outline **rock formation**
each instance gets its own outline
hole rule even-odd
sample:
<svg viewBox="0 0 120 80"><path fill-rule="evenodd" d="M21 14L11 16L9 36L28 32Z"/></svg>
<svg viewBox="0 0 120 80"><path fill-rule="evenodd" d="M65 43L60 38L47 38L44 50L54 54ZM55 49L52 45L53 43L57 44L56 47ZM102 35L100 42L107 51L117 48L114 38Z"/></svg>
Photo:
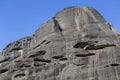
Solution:
<svg viewBox="0 0 120 80"><path fill-rule="evenodd" d="M0 56L0 80L120 80L120 34L115 30L111 24L106 22L104 18L100 15L100 13L93 8L89 7L85 7L81 8L77 7L68 7L61 11L56 14L56 16L49 20L45 23L41 25L39 29L37 29L33 35L29 37L26 37L8 44L4 50L2 52Z"/></svg>

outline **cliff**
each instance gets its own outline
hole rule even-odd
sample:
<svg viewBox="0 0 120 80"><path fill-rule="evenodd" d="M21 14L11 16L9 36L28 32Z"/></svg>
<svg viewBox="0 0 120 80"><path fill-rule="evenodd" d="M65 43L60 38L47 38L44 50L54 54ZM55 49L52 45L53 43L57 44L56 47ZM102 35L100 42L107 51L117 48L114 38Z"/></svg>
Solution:
<svg viewBox="0 0 120 80"><path fill-rule="evenodd" d="M43 24L36 30L32 36L23 38L19 40L13 42L7 45L0 55L0 80L120 80L120 34L115 30L111 24L106 22L102 15L92 7L85 7L81 8L77 7L68 7L61 11L56 14L57 15Z"/></svg>

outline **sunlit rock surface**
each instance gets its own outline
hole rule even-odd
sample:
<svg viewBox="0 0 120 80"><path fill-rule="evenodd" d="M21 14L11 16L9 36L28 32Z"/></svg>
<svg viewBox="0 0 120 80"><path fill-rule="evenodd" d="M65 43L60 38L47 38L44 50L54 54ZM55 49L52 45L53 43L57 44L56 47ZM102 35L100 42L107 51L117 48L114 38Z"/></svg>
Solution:
<svg viewBox="0 0 120 80"><path fill-rule="evenodd" d="M56 14L57 15L40 26L40 28L34 32L34 34L30 37L26 37L8 44L4 50L2 52L0 56L0 80L120 80L120 35L113 27L110 23L107 23L100 13L95 10L94 8L88 7L78 8L80 7L68 7L61 11Z"/></svg>

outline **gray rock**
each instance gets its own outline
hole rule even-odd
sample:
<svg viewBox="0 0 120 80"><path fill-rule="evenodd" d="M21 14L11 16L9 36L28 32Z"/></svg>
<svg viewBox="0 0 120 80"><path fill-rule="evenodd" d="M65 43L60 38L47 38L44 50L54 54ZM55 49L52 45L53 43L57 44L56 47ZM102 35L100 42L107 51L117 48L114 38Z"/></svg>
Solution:
<svg viewBox="0 0 120 80"><path fill-rule="evenodd" d="M40 26L31 37L26 37L19 40L13 42L7 45L0 55L0 80L120 80L120 48L120 33L117 32L110 23L107 23L100 13L93 8L91 7L85 7L81 8L77 7L68 7L61 11L56 14L56 16L49 20L45 23Z"/></svg>

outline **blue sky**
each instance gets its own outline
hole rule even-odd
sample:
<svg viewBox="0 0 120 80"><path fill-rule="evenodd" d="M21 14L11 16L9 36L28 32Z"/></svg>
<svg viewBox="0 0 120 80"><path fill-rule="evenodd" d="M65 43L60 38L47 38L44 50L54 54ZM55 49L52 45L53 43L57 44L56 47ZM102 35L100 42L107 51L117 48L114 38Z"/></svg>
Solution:
<svg viewBox="0 0 120 80"><path fill-rule="evenodd" d="M79 7L86 6L91 6L97 9L104 17L107 21L112 23L116 29L120 32L120 0L0 0L0 51L9 43L16 40L26 36L29 36L33 34L36 29L44 22L45 22L51 18L59 11L66 7L71 6L81 6Z"/></svg>

